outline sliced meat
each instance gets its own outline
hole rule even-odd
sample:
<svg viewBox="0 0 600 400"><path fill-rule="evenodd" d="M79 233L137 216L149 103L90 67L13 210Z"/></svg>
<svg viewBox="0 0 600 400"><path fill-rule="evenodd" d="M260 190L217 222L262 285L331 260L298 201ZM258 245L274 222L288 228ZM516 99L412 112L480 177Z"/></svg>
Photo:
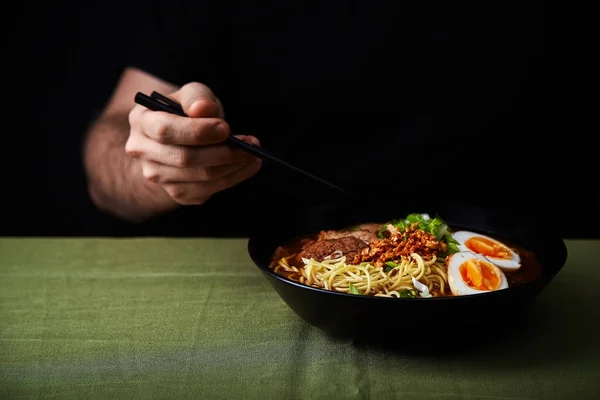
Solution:
<svg viewBox="0 0 600 400"><path fill-rule="evenodd" d="M347 236L339 238L319 240L309 246L297 255L297 259L300 263L302 258L312 258L318 261L323 261L326 257L333 256L332 258L340 257L343 255L352 260L361 250L369 246L364 241L353 236Z"/></svg>
<svg viewBox="0 0 600 400"><path fill-rule="evenodd" d="M354 237L359 239L366 243L371 243L378 239L375 233L370 232L365 230L352 230L354 231L347 230L339 231L332 230L328 231L324 231L320 232L318 239L321 240L328 240L337 239L345 237Z"/></svg>
<svg viewBox="0 0 600 400"><path fill-rule="evenodd" d="M382 226L378 224L365 224L357 226L360 229L352 230L335 230L321 231L318 237L319 240L325 240L338 239L344 237L355 237L362 240L366 243L372 243L378 239L376 234L379 229Z"/></svg>
<svg viewBox="0 0 600 400"><path fill-rule="evenodd" d="M376 234L369 231L363 230L361 231L354 231L350 234L355 237L362 240L363 241L368 244L376 241L379 239Z"/></svg>
<svg viewBox="0 0 600 400"><path fill-rule="evenodd" d="M282 258L290 256L291 254L300 252L303 249L309 246L317 240L310 238L300 238L302 239L297 239L287 243L284 245L278 247L275 251L272 259L278 261Z"/></svg>
<svg viewBox="0 0 600 400"><path fill-rule="evenodd" d="M371 233L376 234L382 226L384 224L378 223L364 223L366 224L362 224L358 225L358 228L364 231L367 231Z"/></svg>

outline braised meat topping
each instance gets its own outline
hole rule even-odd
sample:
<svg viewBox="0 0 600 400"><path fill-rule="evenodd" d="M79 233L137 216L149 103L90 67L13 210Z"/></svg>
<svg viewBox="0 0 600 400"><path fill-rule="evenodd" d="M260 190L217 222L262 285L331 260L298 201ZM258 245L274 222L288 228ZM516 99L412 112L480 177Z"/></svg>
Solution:
<svg viewBox="0 0 600 400"><path fill-rule="evenodd" d="M322 261L329 258L337 258L345 255L349 261L350 260L354 259L362 249L368 249L368 245L363 241L353 236L346 236L335 239L326 239L316 241L307 247L297 255L297 260L300 261L303 257L308 259L312 258L318 261Z"/></svg>
<svg viewBox="0 0 600 400"><path fill-rule="evenodd" d="M386 238L382 239L371 244L369 248L363 249L360 253L349 260L349 263L356 264L363 262L368 262L375 266L383 266L387 261L400 262L403 257L409 257L413 253L417 253L427 260L441 253L445 253L447 249L446 243L438 241L433 235L418 228L418 223L414 223L406 228L403 232L397 232L389 234Z"/></svg>

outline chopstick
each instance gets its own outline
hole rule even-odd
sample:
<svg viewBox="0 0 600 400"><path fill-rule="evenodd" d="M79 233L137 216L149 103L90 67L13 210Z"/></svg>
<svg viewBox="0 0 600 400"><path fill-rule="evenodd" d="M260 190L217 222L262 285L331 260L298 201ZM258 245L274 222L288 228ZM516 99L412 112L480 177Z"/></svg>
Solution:
<svg viewBox="0 0 600 400"><path fill-rule="evenodd" d="M276 164L285 167L344 194L348 194L344 189L302 169L295 166L279 158L260 147L247 143L242 140L231 135L229 135L226 140L230 146L241 149L263 160L274 162ZM181 105L169 98L153 90L150 96L140 92L135 95L135 102L153 111L161 111L185 117L189 117L185 113Z"/></svg>

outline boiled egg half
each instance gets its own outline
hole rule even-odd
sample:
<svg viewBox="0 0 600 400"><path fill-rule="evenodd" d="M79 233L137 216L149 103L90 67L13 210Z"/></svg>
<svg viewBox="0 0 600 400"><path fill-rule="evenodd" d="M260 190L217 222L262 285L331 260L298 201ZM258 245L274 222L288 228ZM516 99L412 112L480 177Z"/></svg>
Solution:
<svg viewBox="0 0 600 400"><path fill-rule="evenodd" d="M448 281L451 292L456 296L484 293L508 288L508 283L505 275L498 267L482 256L468 251L453 253L447 260L448 272Z"/></svg>
<svg viewBox="0 0 600 400"><path fill-rule="evenodd" d="M487 236L481 234L468 231L456 231L451 236L459 243L458 247L460 251L469 251L483 256L500 268L507 272L518 270L521 266L521 260L519 255L502 242Z"/></svg>

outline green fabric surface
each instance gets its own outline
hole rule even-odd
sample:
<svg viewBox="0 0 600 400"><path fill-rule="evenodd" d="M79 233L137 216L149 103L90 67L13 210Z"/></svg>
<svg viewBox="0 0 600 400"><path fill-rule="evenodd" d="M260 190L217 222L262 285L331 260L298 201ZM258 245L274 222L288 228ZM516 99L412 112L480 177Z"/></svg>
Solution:
<svg viewBox="0 0 600 400"><path fill-rule="evenodd" d="M491 342L487 349L461 353L426 355L389 351L376 346L335 340L302 321L286 306L253 264L246 251L246 239L40 239L0 238L0 399L64 398L69 399L374 399L595 399L600 393L600 344L597 325L600 320L600 240L567 240L569 255L567 265L541 296L535 306L534 321L505 339ZM418 335L410 339L414 346L463 346L469 342L445 342L442 330L439 343L419 343Z"/></svg>

